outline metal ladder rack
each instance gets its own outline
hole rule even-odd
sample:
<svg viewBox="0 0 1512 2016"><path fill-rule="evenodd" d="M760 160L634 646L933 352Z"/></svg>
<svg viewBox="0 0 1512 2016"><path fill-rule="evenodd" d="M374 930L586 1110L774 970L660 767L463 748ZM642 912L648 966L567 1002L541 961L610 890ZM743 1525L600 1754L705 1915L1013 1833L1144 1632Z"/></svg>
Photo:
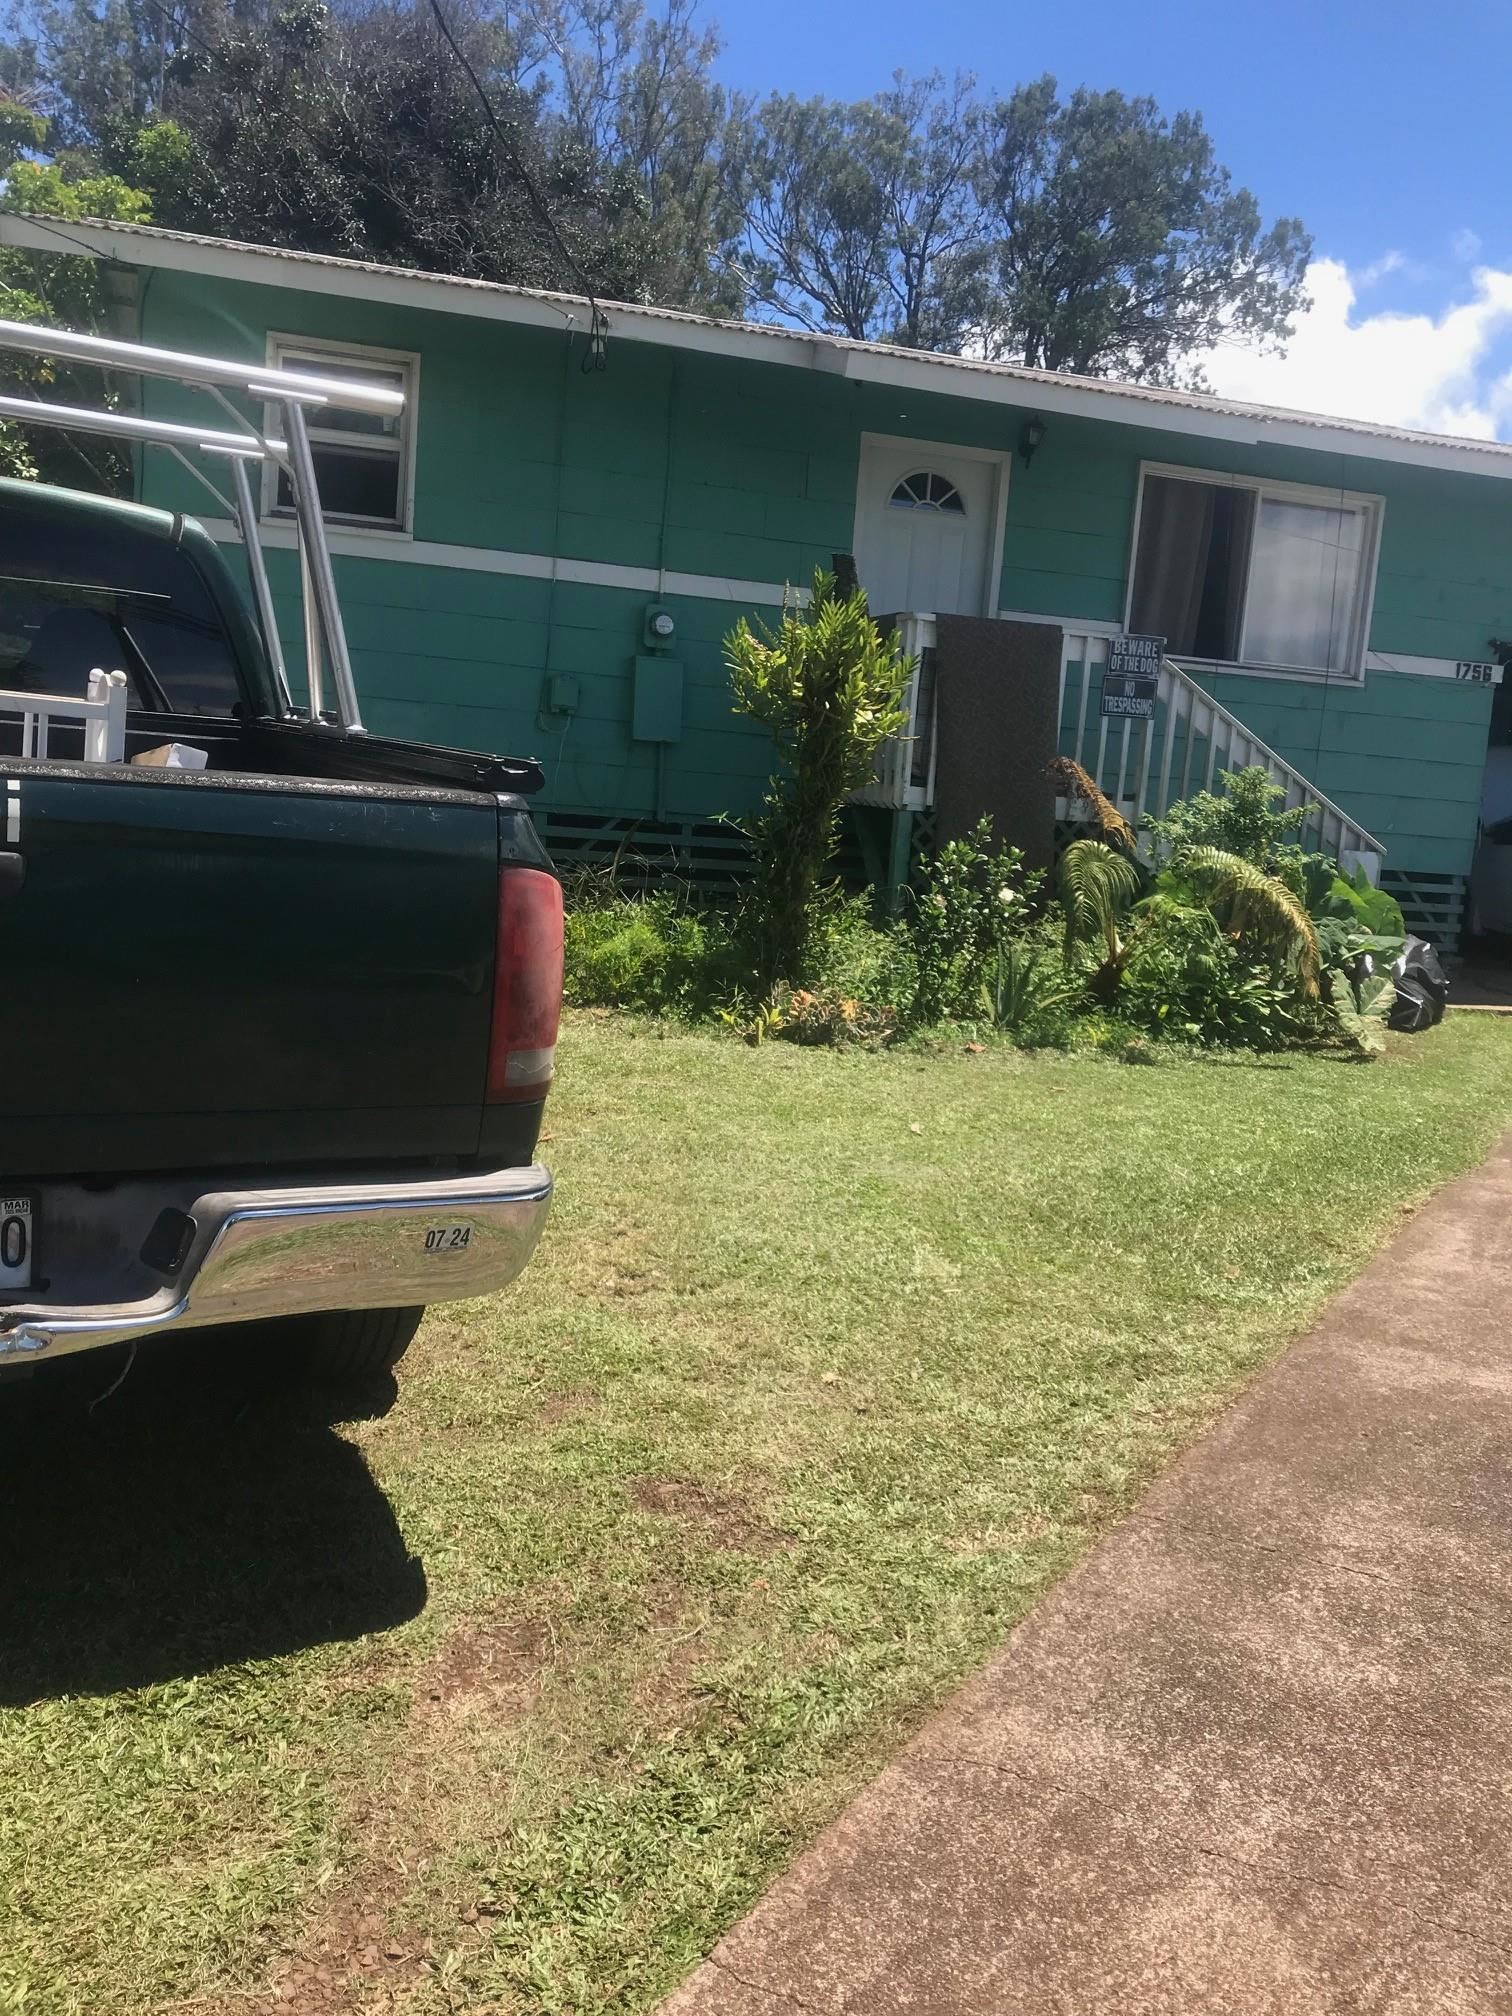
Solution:
<svg viewBox="0 0 1512 2016"><path fill-rule="evenodd" d="M0 415L32 425L49 425L165 447L185 465L240 525L259 628L284 709L294 713L248 468L270 462L288 476L298 532L306 678L311 719L323 718L324 670L329 669L338 724L347 734L361 734L363 726L321 510L305 415L331 405L389 418L403 412L405 394L387 387L156 348L123 340L0 320L0 348L129 371L207 392L236 424L236 430L195 426L106 409L78 408L12 396L0 396ZM229 465L235 501L228 499L188 457L193 453L224 459ZM232 401L232 394L278 411L281 435L254 424Z"/></svg>

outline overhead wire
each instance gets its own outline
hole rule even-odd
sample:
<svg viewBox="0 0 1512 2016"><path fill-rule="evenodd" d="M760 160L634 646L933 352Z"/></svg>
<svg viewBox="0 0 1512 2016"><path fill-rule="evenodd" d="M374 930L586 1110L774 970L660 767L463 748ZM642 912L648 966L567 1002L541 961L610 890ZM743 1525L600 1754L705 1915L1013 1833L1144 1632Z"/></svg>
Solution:
<svg viewBox="0 0 1512 2016"><path fill-rule="evenodd" d="M498 114L476 70L455 37L439 0L428 0L444 40L473 86L495 139L506 154L509 167L521 183L530 204L587 300L590 311L589 341L580 367L585 372L605 370L608 321L589 278L562 234L521 153Z"/></svg>

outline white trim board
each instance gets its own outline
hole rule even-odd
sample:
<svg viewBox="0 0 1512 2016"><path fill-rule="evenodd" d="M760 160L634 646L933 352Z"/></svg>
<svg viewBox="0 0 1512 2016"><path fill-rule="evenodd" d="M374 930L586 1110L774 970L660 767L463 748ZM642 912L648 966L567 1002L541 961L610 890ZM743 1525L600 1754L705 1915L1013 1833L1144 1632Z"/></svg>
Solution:
<svg viewBox="0 0 1512 2016"><path fill-rule="evenodd" d="M772 325L724 322L687 313L612 302L608 307L611 338L818 371L903 391L931 392L1034 412L1133 425L1180 435L1352 455L1359 458L1512 480L1512 447L1392 430L1382 426L1116 383L1107 384L1009 365L916 352ZM114 262L318 294L546 328L587 327L588 303L575 297L171 232L155 227L50 220L0 212L0 244L59 254L71 250Z"/></svg>
<svg viewBox="0 0 1512 2016"><path fill-rule="evenodd" d="M650 595L673 595L737 605L782 606L786 597L804 601L808 591L774 583L622 565L539 554L416 541L391 533L354 530L331 524L326 532L331 551L339 556L622 589ZM1413 676L1456 678L1462 661L1371 652L1367 653L1367 669L1389 670ZM1122 634L1120 625L1102 620L998 608L994 613L999 620L1052 624L1072 634L1112 637ZM1306 674L1280 674L1239 667L1203 667L1224 675L1305 679L1309 684L1339 686L1356 683ZM298 538L294 527L276 520L259 527L264 546L294 551ZM233 520L206 516L197 520L220 544L240 546L240 531ZM1504 668L1496 665L1490 683L1501 684Z"/></svg>
<svg viewBox="0 0 1512 2016"><path fill-rule="evenodd" d="M740 605L782 606L787 597L802 599L804 592L788 585L531 553L414 540L394 533L347 528L333 522L327 526L327 540L333 554L344 557L625 589L653 596L676 595ZM279 520L260 525L262 544L275 549L296 550L297 528ZM231 519L204 517L198 520L218 543L240 545L240 530Z"/></svg>
<svg viewBox="0 0 1512 2016"><path fill-rule="evenodd" d="M1372 648L1366 651L1365 671L1387 671L1415 677L1443 678L1463 681L1471 676L1460 668L1475 663L1478 671L1490 672L1490 678L1475 683L1502 684L1505 669L1501 665L1475 661L1381 652ZM1120 624L1096 619L999 608L996 613L1000 620L1053 624L1069 634L1110 638L1123 634ZM1356 687L1362 682L1315 674L1281 673L1254 667L1221 665L1196 667L1203 674L1303 681L1308 684L1336 691L1345 686Z"/></svg>
<svg viewBox="0 0 1512 2016"><path fill-rule="evenodd" d="M1372 649L1366 653L1366 670L1397 672L1409 676L1451 679L1463 683L1474 683L1498 686L1503 682L1505 668L1500 664L1488 661L1441 658L1380 652Z"/></svg>

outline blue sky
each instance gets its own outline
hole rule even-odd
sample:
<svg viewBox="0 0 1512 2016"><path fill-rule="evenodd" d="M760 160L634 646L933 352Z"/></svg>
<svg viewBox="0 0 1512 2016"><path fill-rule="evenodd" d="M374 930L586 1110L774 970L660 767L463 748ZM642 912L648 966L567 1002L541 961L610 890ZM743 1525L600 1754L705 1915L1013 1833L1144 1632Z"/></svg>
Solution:
<svg viewBox="0 0 1512 2016"><path fill-rule="evenodd" d="M719 70L730 85L861 97L882 86L892 70L973 69L984 87L1006 89L1047 69L1063 82L1151 94L1165 110L1200 109L1226 166L1258 195L1264 215L1298 214L1315 236L1315 304L1285 365L1224 352L1207 368L1218 389L1303 407L1512 438L1512 206L1503 102L1512 64L1512 0L1387 0L1371 7L1354 0L1274 0L1267 6L1100 0L1014 8L945 0L704 0L727 42Z"/></svg>

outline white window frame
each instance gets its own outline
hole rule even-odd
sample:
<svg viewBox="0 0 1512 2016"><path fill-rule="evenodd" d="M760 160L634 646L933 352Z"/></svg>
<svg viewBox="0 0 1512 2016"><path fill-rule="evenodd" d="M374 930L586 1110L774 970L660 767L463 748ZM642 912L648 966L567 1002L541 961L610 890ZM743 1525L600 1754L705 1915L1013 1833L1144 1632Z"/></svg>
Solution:
<svg viewBox="0 0 1512 2016"><path fill-rule="evenodd" d="M320 360L338 378L343 362L359 369L380 367L401 373L406 406L400 418L397 493L401 512L398 524L327 510L322 513L328 524L375 541L413 541L415 474L415 444L418 416L420 353L271 331L267 335L267 361L270 368L282 368L285 356L296 355ZM278 469L266 460L262 468L261 516L265 522L280 523L293 521L293 509L277 504ZM313 448L323 444L318 408L307 413L307 427ZM269 406L264 426L276 432L278 421L277 409Z"/></svg>
<svg viewBox="0 0 1512 2016"><path fill-rule="evenodd" d="M1246 657L1244 650L1248 628L1250 584L1247 559L1238 658L1230 660L1171 654L1180 664L1219 671L1314 682L1364 684L1385 505L1382 495L1349 491L1332 486L1308 485L1185 466L1142 461L1129 555L1124 610L1124 630L1130 629L1135 596L1135 577L1147 475L1249 491L1256 495L1256 512L1264 499L1307 503L1328 508L1362 510L1366 519L1359 584L1350 620L1350 635L1345 667L1339 671L1264 662Z"/></svg>

